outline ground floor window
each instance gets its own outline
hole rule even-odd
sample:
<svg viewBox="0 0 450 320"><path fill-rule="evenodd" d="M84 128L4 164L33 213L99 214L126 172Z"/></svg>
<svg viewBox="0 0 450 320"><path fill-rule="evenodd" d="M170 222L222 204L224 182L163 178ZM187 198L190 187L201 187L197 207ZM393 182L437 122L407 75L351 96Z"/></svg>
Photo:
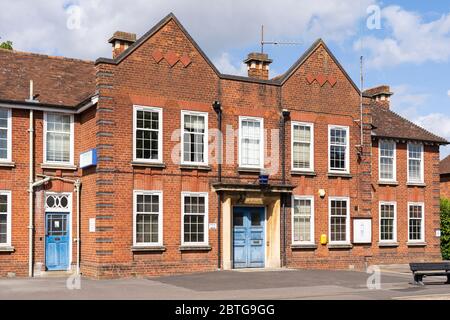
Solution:
<svg viewBox="0 0 450 320"><path fill-rule="evenodd" d="M11 245L11 195L9 191L0 191L0 246L6 246Z"/></svg>
<svg viewBox="0 0 450 320"><path fill-rule="evenodd" d="M408 206L408 241L416 241L420 242L424 241L424 207L423 203L409 203Z"/></svg>
<svg viewBox="0 0 450 320"><path fill-rule="evenodd" d="M347 198L337 197L339 198L330 198L329 203L329 221L330 239L330 243L336 243L334 244L345 243L345 244L349 243L350 220L349 217L349 199Z"/></svg>
<svg viewBox="0 0 450 320"><path fill-rule="evenodd" d="M314 243L314 210L313 197L309 196L296 196L293 198L292 219L292 225L293 223L292 234L293 235L292 242L295 243Z"/></svg>
<svg viewBox="0 0 450 320"><path fill-rule="evenodd" d="M379 212L380 216L380 242L396 242L396 202L380 202L380 208Z"/></svg>
<svg viewBox="0 0 450 320"><path fill-rule="evenodd" d="M162 191L134 191L134 245L162 245Z"/></svg>
<svg viewBox="0 0 450 320"><path fill-rule="evenodd" d="M207 225L208 225L208 193L188 193L182 192L182 243L186 245L204 245L208 243Z"/></svg>

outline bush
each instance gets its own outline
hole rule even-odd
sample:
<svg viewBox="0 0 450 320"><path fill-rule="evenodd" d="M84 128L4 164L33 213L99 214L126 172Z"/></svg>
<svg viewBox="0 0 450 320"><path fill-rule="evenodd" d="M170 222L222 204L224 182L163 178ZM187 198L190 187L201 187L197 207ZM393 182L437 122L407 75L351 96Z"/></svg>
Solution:
<svg viewBox="0 0 450 320"><path fill-rule="evenodd" d="M441 213L441 248L442 258L445 260L450 260L450 200L448 199L441 199L440 205Z"/></svg>

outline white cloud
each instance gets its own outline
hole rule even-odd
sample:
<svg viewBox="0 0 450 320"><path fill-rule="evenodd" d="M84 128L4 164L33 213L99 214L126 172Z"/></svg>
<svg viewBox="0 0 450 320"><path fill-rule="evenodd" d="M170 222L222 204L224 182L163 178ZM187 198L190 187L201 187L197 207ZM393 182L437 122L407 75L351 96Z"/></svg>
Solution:
<svg viewBox="0 0 450 320"><path fill-rule="evenodd" d="M219 57L219 58L214 60L213 62L218 69L221 73L228 74L246 76L247 74L247 67L243 62L238 66L235 65L231 60L229 53L225 52Z"/></svg>
<svg viewBox="0 0 450 320"><path fill-rule="evenodd" d="M447 94L450 98L450 90L448 90Z"/></svg>
<svg viewBox="0 0 450 320"><path fill-rule="evenodd" d="M450 116L440 113L432 113L424 116L420 116L412 121L416 123L416 124L439 136L444 138L448 141L450 141ZM440 157L441 159L445 158L450 152L450 146L442 146L440 152L441 150Z"/></svg>
<svg viewBox="0 0 450 320"><path fill-rule="evenodd" d="M378 68L397 65L403 63L422 63L427 61L440 62L447 62L450 58L450 13L443 15L438 19L425 22L421 15L415 12L407 11L398 6L388 6L381 11L382 24L382 28L387 30L389 34L386 38L377 38L373 36L368 36L363 38L363 48L368 51L369 55L367 63L368 66ZM360 42L359 40L354 43L354 50L360 50Z"/></svg>
<svg viewBox="0 0 450 320"><path fill-rule="evenodd" d="M15 49L27 51L36 51L53 54L92 59L102 56L110 56L111 52L107 39L117 30L135 32L140 36L167 14L173 11L188 30L210 57L220 61L222 53L234 48L258 46L261 23L265 25L267 38L281 40L299 40L309 44L315 37L323 37L329 41L342 41L355 34L357 24L365 14L365 8L376 0L362 0L361 4L354 6L354 0L317 0L313 2L306 0L289 0L275 3L270 0L241 1L237 0L223 1L183 0L136 0L126 6L122 0L68 0L64 1L44 0L40 1L24 0L8 1L7 10L0 10L0 37L13 41ZM65 10L71 4L79 5L82 10L81 29L72 30L67 29L68 15Z"/></svg>
<svg viewBox="0 0 450 320"><path fill-rule="evenodd" d="M391 90L395 93L391 98L391 104L394 111L407 118L412 119L418 117L421 108L425 106L431 94L425 93L418 93L418 90L414 89L410 86L405 84L400 84L402 85L393 86Z"/></svg>

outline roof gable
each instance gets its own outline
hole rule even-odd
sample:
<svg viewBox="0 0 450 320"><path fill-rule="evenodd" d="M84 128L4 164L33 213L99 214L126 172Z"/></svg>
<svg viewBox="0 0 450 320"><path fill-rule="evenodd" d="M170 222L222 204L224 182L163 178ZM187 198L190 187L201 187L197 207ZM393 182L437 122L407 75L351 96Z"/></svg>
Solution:
<svg viewBox="0 0 450 320"><path fill-rule="evenodd" d="M215 66L187 31L175 16L173 13L170 13L159 22L123 52L120 55L113 59L105 58L98 58L95 63L101 63L118 64L122 61L154 35L165 26L170 22L173 21L203 58L216 74L220 76L220 72L218 70Z"/></svg>
<svg viewBox="0 0 450 320"><path fill-rule="evenodd" d="M323 48L342 73L346 77L350 83L359 94L360 90L340 63L325 43L320 37L312 44L294 64L283 74L273 79L282 85L304 64L313 53L321 47Z"/></svg>

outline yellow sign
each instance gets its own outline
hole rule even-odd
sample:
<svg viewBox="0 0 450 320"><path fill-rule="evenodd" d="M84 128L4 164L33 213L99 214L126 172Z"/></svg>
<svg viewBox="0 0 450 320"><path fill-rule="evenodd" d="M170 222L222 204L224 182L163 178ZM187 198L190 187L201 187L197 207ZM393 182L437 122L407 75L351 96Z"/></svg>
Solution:
<svg viewBox="0 0 450 320"><path fill-rule="evenodd" d="M320 243L323 245L327 244L327 236L326 234L322 234L320 237Z"/></svg>

